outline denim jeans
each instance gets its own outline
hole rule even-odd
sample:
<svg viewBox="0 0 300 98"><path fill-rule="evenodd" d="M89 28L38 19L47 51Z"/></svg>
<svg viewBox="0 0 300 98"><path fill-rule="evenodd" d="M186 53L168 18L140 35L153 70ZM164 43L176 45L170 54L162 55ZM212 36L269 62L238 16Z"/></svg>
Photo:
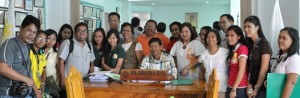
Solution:
<svg viewBox="0 0 300 98"><path fill-rule="evenodd" d="M247 94L246 93L246 88L237 88L236 91L236 98L248 98ZM232 89L233 88L227 87L226 92L226 96L225 94L226 98L230 98L230 94Z"/></svg>

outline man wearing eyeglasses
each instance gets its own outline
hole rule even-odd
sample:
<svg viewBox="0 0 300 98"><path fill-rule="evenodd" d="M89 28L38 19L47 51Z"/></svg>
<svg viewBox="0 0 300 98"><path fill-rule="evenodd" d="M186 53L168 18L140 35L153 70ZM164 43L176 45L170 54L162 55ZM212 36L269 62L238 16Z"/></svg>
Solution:
<svg viewBox="0 0 300 98"><path fill-rule="evenodd" d="M148 44L149 40L154 37L157 37L155 36L157 24L158 23L154 20L151 19L147 21L145 26L144 29L146 33L137 37L136 42L141 43L143 51L142 51L144 56L146 56L150 54L150 50Z"/></svg>
<svg viewBox="0 0 300 98"><path fill-rule="evenodd" d="M16 37L7 40L1 45L0 52L0 98L17 98L15 97L21 98L19 97L26 98L31 98L32 93L37 98L42 98L42 94L38 91L37 87L32 78L30 62L29 55L29 49L28 44L33 42L34 39L36 35L37 30L41 29L40 28L40 20L35 17L31 15L27 15L24 19L21 24L20 30L20 34ZM21 94L20 93L15 91L19 91L17 86L15 85L19 85L22 84L24 89L21 90L25 91L27 91Z"/></svg>
<svg viewBox="0 0 300 98"><path fill-rule="evenodd" d="M58 61L59 70L60 78L60 85L63 91L61 92L65 92L65 78L66 76L69 72L71 66L73 66L81 73L82 77L84 77L88 76L88 73L90 73L94 71L94 67L93 62L95 59L94 53L93 52L93 48L90 49L88 45L89 43L86 41L84 40L86 39L88 34L87 30L88 26L84 23L78 23L75 27L74 29L75 33L75 37L71 40L73 40L73 50L71 53L69 52L70 48L70 40L66 40L62 42L61 46L58 53L59 60ZM66 97L66 95L61 95L61 97Z"/></svg>
<svg viewBox="0 0 300 98"><path fill-rule="evenodd" d="M228 48L226 36L227 29L231 26L234 25L234 18L229 14L224 14L220 16L220 24L219 24L222 30L220 30L220 34L221 40L222 38L221 45L219 46L226 48Z"/></svg>

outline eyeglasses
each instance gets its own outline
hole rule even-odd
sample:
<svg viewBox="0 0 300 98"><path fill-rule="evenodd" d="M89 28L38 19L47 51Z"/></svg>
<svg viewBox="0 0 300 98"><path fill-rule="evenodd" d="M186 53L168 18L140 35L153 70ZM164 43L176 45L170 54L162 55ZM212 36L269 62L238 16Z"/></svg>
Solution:
<svg viewBox="0 0 300 98"><path fill-rule="evenodd" d="M85 30L81 30L79 29L75 31L78 33L86 33L87 32L86 28Z"/></svg>

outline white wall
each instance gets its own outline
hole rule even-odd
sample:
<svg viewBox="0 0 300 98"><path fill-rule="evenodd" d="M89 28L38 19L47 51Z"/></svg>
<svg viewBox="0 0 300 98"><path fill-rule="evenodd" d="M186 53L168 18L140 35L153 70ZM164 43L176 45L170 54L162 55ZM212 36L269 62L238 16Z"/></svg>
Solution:
<svg viewBox="0 0 300 98"><path fill-rule="evenodd" d="M260 18L263 30L265 35L269 41L274 40L272 39L277 39L277 37L275 38L270 38L270 34L273 32L270 32L271 21L274 7L275 3L275 0L253 0L252 3L252 13L253 15L257 15ZM299 30L300 27L299 26L300 21L299 18L300 13L299 12L299 4L300 6L299 0L279 0L282 16L285 28L286 27L292 27L298 30ZM277 54L278 51L273 51L273 53ZM275 42L269 42L272 43L277 43ZM271 46L274 47L279 47L277 46Z"/></svg>
<svg viewBox="0 0 300 98"><path fill-rule="evenodd" d="M234 22L235 20L234 24L240 26L241 21L240 16L241 16L240 13L241 15L240 8L240 0L231 0L230 3L230 13L234 18Z"/></svg>
<svg viewBox="0 0 300 98"><path fill-rule="evenodd" d="M48 29L50 28L56 30L58 32L61 26L66 23L70 24L70 0L45 0L45 8L46 14L45 12L46 20L46 28L44 29Z"/></svg>
<svg viewBox="0 0 300 98"><path fill-rule="evenodd" d="M201 27L204 26L209 25L207 26L212 26L213 22L219 20L219 16L225 13L229 13L229 5L212 5L208 4L206 5L188 6L179 6L173 7L169 6L163 7L153 7L152 15L152 19L156 20L158 22L164 22L167 24L167 28L165 34L166 36L170 37L171 35L170 31L169 30L169 24L170 24L175 21L182 22L180 23L185 22L185 13L188 12L197 12L198 14L198 25L197 32L199 32ZM139 9L134 9L134 7L133 6L132 11L145 11L146 8L143 8L139 7ZM150 8L149 10L151 10Z"/></svg>

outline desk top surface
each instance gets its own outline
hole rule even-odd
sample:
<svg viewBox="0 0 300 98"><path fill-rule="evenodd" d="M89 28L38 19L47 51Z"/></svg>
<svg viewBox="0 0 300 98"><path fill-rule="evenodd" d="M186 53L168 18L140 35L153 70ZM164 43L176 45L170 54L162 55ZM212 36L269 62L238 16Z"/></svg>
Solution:
<svg viewBox="0 0 300 98"><path fill-rule="evenodd" d="M83 82L84 90L87 91L95 91L114 92L125 92L148 93L155 93L174 94L202 94L206 92L206 85L205 81L200 81L194 80L192 85L179 85L175 86L170 84L168 84L162 87L158 86L153 86L147 85L149 86L133 85L122 85L122 83L118 81L108 82L91 82L87 81Z"/></svg>

